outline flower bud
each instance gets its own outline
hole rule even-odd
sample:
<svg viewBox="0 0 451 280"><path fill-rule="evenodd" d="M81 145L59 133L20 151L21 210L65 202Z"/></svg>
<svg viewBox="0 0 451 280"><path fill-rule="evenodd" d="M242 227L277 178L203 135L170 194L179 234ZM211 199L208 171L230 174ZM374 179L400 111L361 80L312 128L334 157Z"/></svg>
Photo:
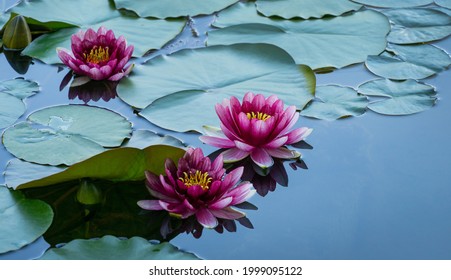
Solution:
<svg viewBox="0 0 451 280"><path fill-rule="evenodd" d="M20 15L17 15L8 22L5 26L3 37L3 45L8 49L23 49L29 45L32 39L30 30L28 25L24 17Z"/></svg>
<svg viewBox="0 0 451 280"><path fill-rule="evenodd" d="M79 188L76 195L76 198L79 203L84 205L86 206L90 206L99 204L103 202L103 194L101 190L92 183L91 183L86 180L82 180Z"/></svg>

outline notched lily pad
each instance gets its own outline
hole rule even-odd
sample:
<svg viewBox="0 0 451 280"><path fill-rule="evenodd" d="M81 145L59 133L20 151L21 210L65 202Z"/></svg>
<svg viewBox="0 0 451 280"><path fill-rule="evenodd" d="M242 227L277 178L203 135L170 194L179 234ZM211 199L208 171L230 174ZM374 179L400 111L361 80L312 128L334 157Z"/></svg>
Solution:
<svg viewBox="0 0 451 280"><path fill-rule="evenodd" d="M124 139L129 137L131 132L131 124L125 118L118 114L108 110L100 108L81 105L60 105L62 106L49 107L33 113L28 118L29 122L21 122L14 126L9 128L4 132L3 141L5 148L11 153L17 157L28 161L42 164L59 165L61 164L70 165L95 155L104 151L106 147L115 147L121 145Z"/></svg>
<svg viewBox="0 0 451 280"><path fill-rule="evenodd" d="M22 116L26 109L26 107L22 100L26 98L39 92L40 88L36 82L19 78L17 79L6 80L0 82L0 129L1 129L13 124L21 116Z"/></svg>
<svg viewBox="0 0 451 280"><path fill-rule="evenodd" d="M368 99L364 96L360 95L352 88L333 85L328 85L324 86L318 86L315 95L315 100L299 113L303 116L326 120L334 120L345 117L362 115L366 110Z"/></svg>
<svg viewBox="0 0 451 280"><path fill-rule="evenodd" d="M447 37L451 34L451 17L444 13L434 9L424 8L408 8L404 9L396 9L384 11L384 14L389 18L392 23L392 27L387 39L389 42L399 44L409 44L429 42Z"/></svg>
<svg viewBox="0 0 451 280"><path fill-rule="evenodd" d="M288 0L284 1L264 0L257 0L256 3L257 10L262 14L268 17L275 16L281 17L286 19L299 18L307 19L310 18L320 18L326 15L331 15L338 16L351 11L357 11L363 6L348 0L324 0L320 1L314 0Z"/></svg>
<svg viewBox="0 0 451 280"><path fill-rule="evenodd" d="M173 18L187 16L208 15L221 10L237 2L239 0L210 0L206 1L188 0L155 1L119 0L114 0L117 9L124 8L133 11L141 17L169 18Z"/></svg>
<svg viewBox="0 0 451 280"><path fill-rule="evenodd" d="M53 211L49 205L42 201L34 199L27 199L21 192L10 190L5 187L0 185L0 241L0 253L16 250L34 241L44 233L51 225L53 217Z"/></svg>
<svg viewBox="0 0 451 280"><path fill-rule="evenodd" d="M273 19L262 16L256 10L253 2L239 3L219 13L214 25L221 29L209 31L207 43L209 46L216 45L229 45L239 43L266 43L278 46L286 51L293 57L297 64L304 64L316 69L329 67L340 68L351 64L365 61L367 56L380 54L385 49L386 43L386 36L390 29L389 22L385 16L376 11L368 10L348 14L338 17L309 20L287 20Z"/></svg>
<svg viewBox="0 0 451 280"><path fill-rule="evenodd" d="M269 95L276 94L288 105L295 105L299 108L303 108L313 97L315 82L315 75L309 67L296 65L291 57L284 51L276 46L264 44L238 44L231 46L217 46L205 48L179 51L170 56L161 56L151 60L146 64L135 68L131 76L122 80L118 87L118 96L127 103L138 108L145 108L139 114L158 126L168 129L182 132L191 130L202 131L202 126L207 124L214 125L219 122L214 109L215 104L233 96L241 99L247 91ZM177 72L177 76L172 75Z"/></svg>
<svg viewBox="0 0 451 280"><path fill-rule="evenodd" d="M450 9L451 9L451 1L449 0L434 0L435 3L440 6L443 7Z"/></svg>
<svg viewBox="0 0 451 280"><path fill-rule="evenodd" d="M129 239L120 239L116 237L107 235L99 239L83 240L74 240L61 247L48 250L40 259L43 260L104 260L198 260L198 257L191 253L183 252L171 244L166 242L158 244L153 244L143 238L137 237L133 237Z"/></svg>
<svg viewBox="0 0 451 280"><path fill-rule="evenodd" d="M375 74L382 77L399 80L408 79L422 79L440 72L448 68L451 63L451 59L448 53L443 50L431 45L399 45L391 44L387 47L387 51L379 56L368 56L367 60L365 64L368 69Z"/></svg>
<svg viewBox="0 0 451 280"><path fill-rule="evenodd" d="M418 82L414 80L396 81L385 79L379 79L377 80L369 81L359 86L358 92L365 95L375 97L382 97L382 99L372 102L368 105L368 108L373 111L381 114L392 115L407 115L417 113L428 109L435 105L437 99L435 90L432 86Z"/></svg>

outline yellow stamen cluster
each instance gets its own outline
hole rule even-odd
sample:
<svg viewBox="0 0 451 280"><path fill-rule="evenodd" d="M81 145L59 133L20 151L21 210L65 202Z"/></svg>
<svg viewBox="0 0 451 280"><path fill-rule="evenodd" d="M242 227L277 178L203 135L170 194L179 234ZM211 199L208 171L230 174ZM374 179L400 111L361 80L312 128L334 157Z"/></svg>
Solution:
<svg viewBox="0 0 451 280"><path fill-rule="evenodd" d="M201 186L203 190L208 190L212 179L207 172L202 173L201 171L197 170L194 174L190 172L191 173L184 172L184 178L180 177L179 180L181 180L187 187L191 187L192 186L197 185Z"/></svg>
<svg viewBox="0 0 451 280"><path fill-rule="evenodd" d="M92 48L89 54L85 53L83 55L87 62L98 64L98 63L108 61L110 58L109 52L109 48L108 47L96 46L93 48Z"/></svg>
<svg viewBox="0 0 451 280"><path fill-rule="evenodd" d="M265 121L269 119L272 116L265 113L260 112L254 113L256 112L250 112L246 114L248 119L250 120L252 119L256 119Z"/></svg>

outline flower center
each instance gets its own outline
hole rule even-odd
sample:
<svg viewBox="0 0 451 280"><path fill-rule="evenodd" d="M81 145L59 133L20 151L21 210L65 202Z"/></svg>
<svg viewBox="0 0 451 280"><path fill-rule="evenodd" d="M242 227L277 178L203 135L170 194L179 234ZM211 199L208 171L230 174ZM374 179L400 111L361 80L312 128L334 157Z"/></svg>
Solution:
<svg viewBox="0 0 451 280"><path fill-rule="evenodd" d="M269 119L272 116L265 113L259 112L250 112L246 114L248 119L250 120L252 119L256 119L265 121Z"/></svg>
<svg viewBox="0 0 451 280"><path fill-rule="evenodd" d="M180 177L179 180L180 180L188 187L189 187L196 185L200 185L203 190L207 190L209 189L209 185L213 179L209 176L208 172L204 172L202 173L201 171L197 170L194 174L190 172L189 174L185 172L184 173L184 178Z"/></svg>
<svg viewBox="0 0 451 280"><path fill-rule="evenodd" d="M83 55L87 62L98 64L98 63L108 61L110 57L109 52L109 48L107 47L98 46L94 46L91 50L89 54L85 53Z"/></svg>

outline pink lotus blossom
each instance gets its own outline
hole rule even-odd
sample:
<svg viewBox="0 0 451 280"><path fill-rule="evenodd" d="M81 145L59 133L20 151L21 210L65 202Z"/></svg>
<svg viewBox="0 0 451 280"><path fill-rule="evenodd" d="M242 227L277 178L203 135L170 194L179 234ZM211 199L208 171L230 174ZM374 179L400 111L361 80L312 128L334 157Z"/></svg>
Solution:
<svg viewBox="0 0 451 280"><path fill-rule="evenodd" d="M71 37L71 45L73 57L68 49L60 48L57 49L58 55L62 62L72 69L75 74L87 76L94 80L104 80L117 81L129 74L133 67L133 63L124 69L125 66L130 59L134 49L132 45L126 47L126 41L123 36L116 38L112 30L108 30L104 27L100 27L97 32L90 28L85 31L81 30Z"/></svg>
<svg viewBox="0 0 451 280"><path fill-rule="evenodd" d="M306 138L313 130L304 126L290 131L290 130L297 121L299 117L295 106L290 106L284 110L284 102L274 95L266 98L261 94L256 94L249 92L244 95L242 105L237 98L233 97L224 100L222 104L217 104L215 108L221 122L221 130L210 127L205 127L207 136L201 136L200 140L207 144L217 147L228 149L222 153L225 162L233 162L241 160L249 156L256 164L262 168L266 168L271 167L274 163L273 157L285 159L298 158L300 154L284 146L296 143Z"/></svg>
<svg viewBox="0 0 451 280"><path fill-rule="evenodd" d="M243 203L255 193L250 182L244 182L237 185L243 172L243 167L237 168L226 175L223 165L223 159L220 155L212 162L208 157L204 157L202 150L198 148L194 149L190 148L186 153L179 161L177 168L173 161L169 159L165 161L165 170L166 176L162 175L158 176L148 171L146 173L146 181L148 189L151 195L157 199L153 200L144 200L138 201L138 205L142 208L148 210L163 210L168 211L171 215L184 219L194 215L199 223L206 228L215 228L218 224L218 219L234 220L244 217L245 214L230 207Z"/></svg>

